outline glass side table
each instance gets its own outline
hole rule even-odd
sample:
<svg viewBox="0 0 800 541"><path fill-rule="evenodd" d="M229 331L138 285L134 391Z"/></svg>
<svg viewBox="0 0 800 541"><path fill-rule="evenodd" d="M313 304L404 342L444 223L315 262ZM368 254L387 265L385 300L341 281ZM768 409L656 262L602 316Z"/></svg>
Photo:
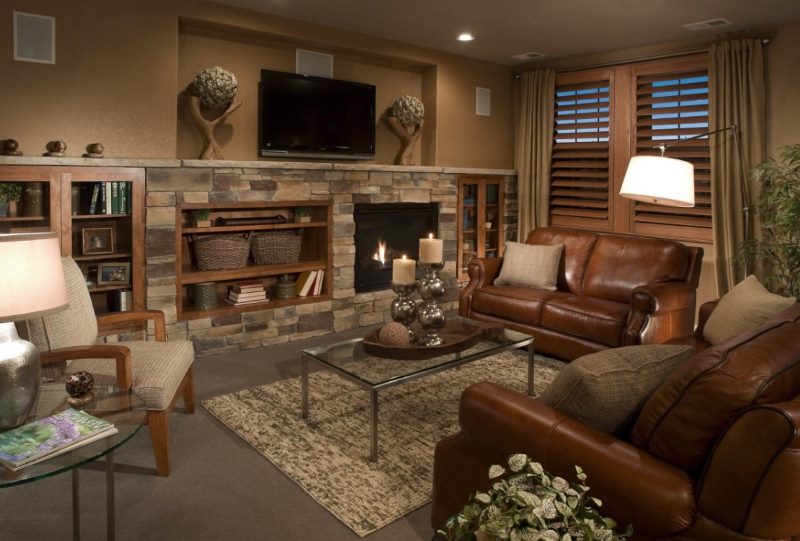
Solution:
<svg viewBox="0 0 800 541"><path fill-rule="evenodd" d="M0 488L6 488L43 479L68 471L72 471L72 496L73 540L80 540L80 513L79 468L101 457L106 456L106 491L107 539L111 540L115 539L114 463L113 452L135 435L144 423L146 416L146 408L140 397L130 391L124 391L112 386L99 386L95 388L96 399L89 404L77 408L97 417L105 419L113 423L118 430L116 434L14 472L0 466ZM67 396L63 383L42 384L36 404L27 422L35 421L71 407L67 401Z"/></svg>

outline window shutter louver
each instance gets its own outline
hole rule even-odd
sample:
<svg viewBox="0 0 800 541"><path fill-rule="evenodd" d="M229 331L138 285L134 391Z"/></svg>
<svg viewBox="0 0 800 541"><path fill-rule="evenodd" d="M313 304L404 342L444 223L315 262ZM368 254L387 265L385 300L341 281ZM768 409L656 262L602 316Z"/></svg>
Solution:
<svg viewBox="0 0 800 541"><path fill-rule="evenodd" d="M590 80L583 82L572 81L562 84L557 81L556 92L550 186L550 224L609 230L611 222L609 203L610 196L609 167L609 139L610 133L609 110L609 82L607 78L603 80Z"/></svg>

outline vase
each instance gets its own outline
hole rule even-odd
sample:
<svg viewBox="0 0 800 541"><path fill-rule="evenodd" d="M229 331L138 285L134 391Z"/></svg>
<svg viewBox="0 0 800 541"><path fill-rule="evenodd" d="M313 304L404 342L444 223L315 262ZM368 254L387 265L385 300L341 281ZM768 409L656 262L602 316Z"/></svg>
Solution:
<svg viewBox="0 0 800 541"><path fill-rule="evenodd" d="M23 191L23 216L28 217L38 217L44 215L43 204L43 184L39 182L26 183L24 190Z"/></svg>
<svg viewBox="0 0 800 541"><path fill-rule="evenodd" d="M217 293L217 287L215 282L195 283L194 290L194 307L198 310L208 310L217 307L218 300Z"/></svg>
<svg viewBox="0 0 800 541"><path fill-rule="evenodd" d="M36 401L39 389L41 368L38 352L33 344L19 338L14 322L0 323L0 431L16 427L25 422Z"/></svg>

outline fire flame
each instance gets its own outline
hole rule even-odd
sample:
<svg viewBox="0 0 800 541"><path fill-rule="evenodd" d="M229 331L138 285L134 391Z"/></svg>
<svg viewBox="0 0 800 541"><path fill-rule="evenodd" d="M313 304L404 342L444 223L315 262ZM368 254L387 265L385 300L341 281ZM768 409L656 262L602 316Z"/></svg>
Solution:
<svg viewBox="0 0 800 541"><path fill-rule="evenodd" d="M387 245L385 241L379 240L377 250L375 254L373 255L372 259L380 262L385 265L386 261L386 249Z"/></svg>

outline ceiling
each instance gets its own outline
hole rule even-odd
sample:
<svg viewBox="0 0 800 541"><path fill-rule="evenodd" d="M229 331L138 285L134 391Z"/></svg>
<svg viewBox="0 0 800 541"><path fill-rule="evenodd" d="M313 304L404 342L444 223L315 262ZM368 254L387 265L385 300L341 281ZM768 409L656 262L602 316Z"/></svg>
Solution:
<svg viewBox="0 0 800 541"><path fill-rule="evenodd" d="M800 0L216 0L221 3L413 44L502 64L511 65L524 62L511 57L522 53L537 52L550 59L630 48L671 41L712 39L715 34L749 29L763 31L776 24L800 20ZM682 25L717 18L728 19L733 25L697 31L686 30ZM473 32L475 41L463 43L455 39L460 32Z"/></svg>

